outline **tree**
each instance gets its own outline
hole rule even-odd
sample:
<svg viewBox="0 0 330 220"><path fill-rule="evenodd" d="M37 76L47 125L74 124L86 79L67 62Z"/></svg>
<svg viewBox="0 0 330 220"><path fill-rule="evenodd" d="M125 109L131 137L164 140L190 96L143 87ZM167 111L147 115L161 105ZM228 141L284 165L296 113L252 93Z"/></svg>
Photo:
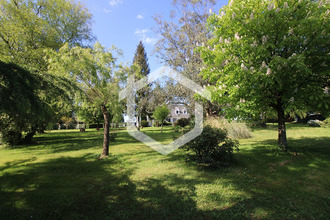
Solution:
<svg viewBox="0 0 330 220"><path fill-rule="evenodd" d="M67 130L69 128L69 124L73 122L74 121L72 117L67 116L63 116L62 118L61 116L61 120L65 125Z"/></svg>
<svg viewBox="0 0 330 220"><path fill-rule="evenodd" d="M214 0L173 0L172 3L174 9L171 12L170 17L171 21L165 21L162 17L158 16L154 18L157 24L155 31L159 38L155 46L154 54L173 69L202 86L209 84L209 82L201 77L200 73L203 66L203 62L199 53L194 50L199 46L197 45L204 45L211 37L211 32L206 27L207 19L210 15L210 11L214 8L216 1ZM192 109L194 109L194 103L196 99L192 91L179 84L173 87L176 93L176 97L186 97L185 105L187 105ZM204 103L204 108L207 115L215 115L219 114L220 108L217 103L212 103L205 99L201 99Z"/></svg>
<svg viewBox="0 0 330 220"><path fill-rule="evenodd" d="M204 78L215 84L212 88L213 94L212 99L227 106L225 110L229 117L241 116L247 118L266 109L272 109L277 112L278 122L278 139L279 147L285 151L288 149L285 122L285 115L290 112L303 109L328 109L329 103L329 96L324 93L325 87L329 86L330 77L329 70L329 6L321 1L274 0L270 1L263 0L247 1L236 0L230 1L229 6L225 6L219 11L219 15L214 14L208 21L209 27L212 31L214 36L207 45L199 49L206 66L202 73Z"/></svg>
<svg viewBox="0 0 330 220"><path fill-rule="evenodd" d="M170 111L167 107L166 105L162 105L162 106L156 108L156 109L153 114L153 117L161 123L161 133L163 130L163 124L168 116L170 112Z"/></svg>
<svg viewBox="0 0 330 220"><path fill-rule="evenodd" d="M14 0L0 0L0 52L0 59L6 63L13 63L23 68L31 73L39 82L33 89L37 92L39 99L43 106L43 115L47 115L46 117L36 116L36 120L24 120L25 125L18 127L13 124L12 128L15 128L15 132L27 132L31 134L35 133L35 130L42 131L46 128L47 124L55 120L59 120L64 106L72 105L73 90L78 89L70 81L65 78L52 73L48 72L47 63L44 58L47 54L47 48L58 50L66 43L72 45L81 45L88 43L94 39L91 33L91 15L83 5L70 0L24 0L20 1ZM25 130L29 127L29 131Z"/></svg>
<svg viewBox="0 0 330 220"><path fill-rule="evenodd" d="M77 97L78 100L86 101L95 106L100 106L104 119L104 133L102 158L109 155L109 134L110 112L108 106L118 102L119 83L119 78L116 74L116 70L117 66L115 64L116 59L110 51L102 46L98 43L96 43L93 48L84 48L77 46L70 48L68 44L66 44L58 51L49 51L49 63L50 71L53 71L65 76L75 82L78 83L83 93L80 97Z"/></svg>
<svg viewBox="0 0 330 220"><path fill-rule="evenodd" d="M69 0L24 0L20 1L14 0L0 0L0 15L1 19L0 32L0 46L1 52L0 57L2 61L16 63L32 72L44 73L47 68L45 61L43 59L45 48L51 48L57 50L65 43L72 45L81 45L92 40L93 36L91 33L91 15L85 7L79 3Z"/></svg>
<svg viewBox="0 0 330 220"><path fill-rule="evenodd" d="M46 117L44 112L47 112L47 106L42 102L38 96L38 90L40 87L40 83L43 83L41 79L37 78L30 72L14 64L9 63L9 64L0 61L0 130L5 141L12 145L15 145L30 142L37 128L29 126L35 124ZM27 134L23 137L23 131Z"/></svg>
<svg viewBox="0 0 330 220"><path fill-rule="evenodd" d="M134 71L135 73L135 77L136 81L140 80L140 79L149 75L150 71L147 55L143 44L141 40L138 45L134 56L133 63L133 64L138 66L139 67L138 71ZM137 92L137 101L136 99L137 106L137 128L139 131L140 127L141 117L144 116L148 115L146 108L147 106L148 100L148 96L150 92L151 83L148 86L141 89Z"/></svg>
<svg viewBox="0 0 330 220"><path fill-rule="evenodd" d="M78 106L76 108L76 112L77 118L79 121L83 121L85 123L90 123L88 122L96 123L97 125L97 129L100 128L100 123L103 122L104 117L102 112L100 106L95 106L88 102L80 102Z"/></svg>

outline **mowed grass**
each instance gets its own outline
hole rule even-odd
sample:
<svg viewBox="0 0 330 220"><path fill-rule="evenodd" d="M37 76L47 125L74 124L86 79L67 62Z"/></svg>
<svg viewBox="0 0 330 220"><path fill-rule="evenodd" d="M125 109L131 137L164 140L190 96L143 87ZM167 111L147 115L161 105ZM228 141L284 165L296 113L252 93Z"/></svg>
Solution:
<svg viewBox="0 0 330 220"><path fill-rule="evenodd" d="M34 145L22 146L12 149L0 145L0 219L329 219L330 191L329 165L330 159L330 128L312 128L300 125L289 124L287 134L291 149L291 153L282 153L277 149L276 142L277 133L276 126L271 125L266 129L254 129L252 139L240 140L240 151L236 156L238 163L231 167L214 170L207 170L190 163L186 163L183 150L178 150L168 155L161 155L128 135L124 129L113 131L119 133L116 141L111 143L109 159L97 160L102 150L102 131L87 130L84 134L74 130L62 131L54 131L36 136ZM143 128L143 132L164 143L170 143L174 134L169 126L161 134L158 128Z"/></svg>

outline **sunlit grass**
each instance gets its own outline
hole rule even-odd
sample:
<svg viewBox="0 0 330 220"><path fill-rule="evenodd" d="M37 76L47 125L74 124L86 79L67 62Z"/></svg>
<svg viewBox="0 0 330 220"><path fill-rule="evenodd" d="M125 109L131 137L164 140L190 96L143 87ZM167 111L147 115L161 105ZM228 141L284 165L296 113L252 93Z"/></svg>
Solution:
<svg viewBox="0 0 330 220"><path fill-rule="evenodd" d="M102 151L102 131L88 130L84 133L74 130L54 131L36 136L36 144L14 148L0 147L0 219L144 219L242 219L246 218L267 219L325 219L329 216L330 190L329 174L330 128L313 128L292 124L288 124L288 139L291 150L289 154L278 151L276 144L277 131L275 125L270 124L267 129L254 129L253 138L241 140L240 152L236 156L238 162L232 167L215 170L206 170L186 162L183 150L179 149L168 155L161 155L128 135L125 130L111 131L119 133L116 141L110 144L110 157L103 160L97 160ZM164 132L160 134L160 128L143 128L142 132L165 144L172 142L174 134L171 127L165 127Z"/></svg>

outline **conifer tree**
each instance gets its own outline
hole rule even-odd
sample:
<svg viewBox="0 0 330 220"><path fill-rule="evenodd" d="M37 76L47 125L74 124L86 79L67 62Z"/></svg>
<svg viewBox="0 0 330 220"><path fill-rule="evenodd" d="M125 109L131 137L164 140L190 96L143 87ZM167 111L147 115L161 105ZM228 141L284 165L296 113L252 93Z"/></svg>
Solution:
<svg viewBox="0 0 330 220"><path fill-rule="evenodd" d="M138 71L135 71L135 79L138 80L149 75L150 71L147 55L143 44L141 40L138 45L134 56L133 63L135 65L139 67ZM145 118L150 115L147 112L148 94L149 96L151 85L148 85L148 86L142 89L137 92L137 101L136 99L137 107L137 129L139 130L141 122L141 117Z"/></svg>

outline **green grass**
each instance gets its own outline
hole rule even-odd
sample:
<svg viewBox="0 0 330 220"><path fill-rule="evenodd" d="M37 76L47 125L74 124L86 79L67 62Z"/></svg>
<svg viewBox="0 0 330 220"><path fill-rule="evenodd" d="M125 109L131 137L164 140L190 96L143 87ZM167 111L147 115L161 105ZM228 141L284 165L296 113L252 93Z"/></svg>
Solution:
<svg viewBox="0 0 330 220"><path fill-rule="evenodd" d="M287 132L291 153L282 153L277 150L276 141L277 134L276 126L271 125L266 129L254 129L252 139L241 140L240 152L236 156L239 162L233 167L210 171L185 162L184 151L178 150L165 156L158 153L138 142L123 130L117 130L118 136L115 142L111 144L109 158L102 160L97 159L102 151L102 131L89 130L84 133L71 130L67 131L55 131L37 136L33 145L22 146L12 149L0 145L0 219L325 219L329 218L330 192L329 170L330 150L330 128L314 128L289 124ZM162 134L155 128L143 128L143 132L164 143L170 143L172 139L172 131L167 126Z"/></svg>

